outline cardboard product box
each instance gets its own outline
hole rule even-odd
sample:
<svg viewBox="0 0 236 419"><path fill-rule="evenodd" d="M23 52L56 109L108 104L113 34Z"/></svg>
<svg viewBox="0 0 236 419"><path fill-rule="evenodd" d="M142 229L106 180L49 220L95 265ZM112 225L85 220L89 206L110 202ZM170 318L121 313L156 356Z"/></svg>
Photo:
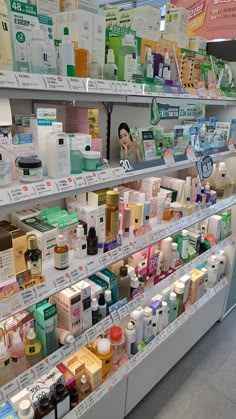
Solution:
<svg viewBox="0 0 236 419"><path fill-rule="evenodd" d="M60 12L60 0L36 0L37 9L39 14L44 15L51 16L55 14Z"/></svg>
<svg viewBox="0 0 236 419"><path fill-rule="evenodd" d="M76 352L65 360L63 362L64 365L75 378L76 382L76 383L77 390L80 382L81 377L85 374L85 364L79 357L78 352Z"/></svg>
<svg viewBox="0 0 236 419"><path fill-rule="evenodd" d="M71 391L76 385L76 381L74 375L67 369L63 363L61 363L56 366L56 368L64 375L65 379L65 384L68 391Z"/></svg>
<svg viewBox="0 0 236 419"><path fill-rule="evenodd" d="M42 347L43 357L46 357L57 350L58 348L57 322L57 308L55 304L50 304L44 301L38 304L34 312L35 326L35 330L37 337L40 341L42 343Z"/></svg>
<svg viewBox="0 0 236 419"><path fill-rule="evenodd" d="M182 48L188 49L189 47L189 39L190 39L188 34L183 32L179 33L171 33L165 32L162 34L162 38L165 39L172 41L178 44L179 47Z"/></svg>
<svg viewBox="0 0 236 419"><path fill-rule="evenodd" d="M68 25L70 33L71 41L77 46L79 46L80 39L84 39L85 43L85 47L91 54L93 46L93 14L83 10L76 10L72 12L71 11L67 13L68 19Z"/></svg>
<svg viewBox="0 0 236 419"><path fill-rule="evenodd" d="M183 8L179 7L172 7L166 11L165 26L165 31L168 33L187 33L188 31L189 15L189 11Z"/></svg>
<svg viewBox="0 0 236 419"><path fill-rule="evenodd" d="M11 213L10 218L11 216L11 223L20 229L21 229L21 221L32 216L33 217L39 216L41 210L46 209L46 207L41 205L41 206L34 207L24 210L19 210L15 212Z"/></svg>
<svg viewBox="0 0 236 419"><path fill-rule="evenodd" d="M99 10L99 0L60 0L60 8L61 12L74 11L78 10L77 9L86 11L97 14Z"/></svg>
<svg viewBox="0 0 236 419"><path fill-rule="evenodd" d="M198 36L192 36L194 37L189 37L189 44L188 48L191 50L198 52L200 50L198 49L206 50L207 46L208 39Z"/></svg>
<svg viewBox="0 0 236 419"><path fill-rule="evenodd" d="M13 248L14 262L15 270L15 274L17 274L27 269L24 255L27 250L27 238L26 234L22 231L20 230L16 230L18 231L14 231L11 233L12 239Z"/></svg>
<svg viewBox="0 0 236 419"><path fill-rule="evenodd" d="M118 26L135 31L138 38L139 37L149 39L154 41L158 41L160 37L160 26L161 16L160 9L155 7L149 6L139 7L130 9L120 10L118 13L118 23L117 21Z"/></svg>
<svg viewBox="0 0 236 419"><path fill-rule="evenodd" d="M110 189L111 188L106 188L96 191L92 192L88 192L88 205L95 208L102 205L106 205L106 191L107 193Z"/></svg>
<svg viewBox="0 0 236 419"><path fill-rule="evenodd" d="M91 299L91 285L86 281L81 281L75 284L75 286L80 290L82 298L82 302L83 312L82 316L83 326L84 331L92 326L92 318Z"/></svg>
<svg viewBox="0 0 236 419"><path fill-rule="evenodd" d="M58 327L69 331L73 334L79 333L82 329L82 315L83 309L81 292L76 286L72 286L58 293L51 297L50 301L56 304L57 308Z"/></svg>
<svg viewBox="0 0 236 419"><path fill-rule="evenodd" d="M93 391L94 390L102 383L102 361L95 355L85 347L84 347L77 352L78 358L81 363L85 365L85 374L88 379L90 385Z"/></svg>
<svg viewBox="0 0 236 419"><path fill-rule="evenodd" d="M204 294L205 282L205 273L200 270L196 269L191 272L191 281L189 295L189 299L191 303L192 304L193 304Z"/></svg>
<svg viewBox="0 0 236 419"><path fill-rule="evenodd" d="M100 15L95 15L94 13L93 18L93 35L92 50L96 51L97 57L99 62L102 67L105 63L105 17Z"/></svg>
<svg viewBox="0 0 236 419"><path fill-rule="evenodd" d="M105 23L106 29L111 30L113 27L118 25L118 21L119 9L114 7L115 8L111 8L103 9L103 14L105 18Z"/></svg>

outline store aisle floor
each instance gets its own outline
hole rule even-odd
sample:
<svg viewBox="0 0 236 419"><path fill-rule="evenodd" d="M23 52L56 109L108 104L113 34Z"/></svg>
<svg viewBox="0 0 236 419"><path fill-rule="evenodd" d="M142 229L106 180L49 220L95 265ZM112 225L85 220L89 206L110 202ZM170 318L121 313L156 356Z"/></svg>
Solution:
<svg viewBox="0 0 236 419"><path fill-rule="evenodd" d="M127 419L201 419L236 419L236 309L221 323L217 323L182 359L161 381L139 404L126 418ZM157 357L157 362L160 362Z"/></svg>

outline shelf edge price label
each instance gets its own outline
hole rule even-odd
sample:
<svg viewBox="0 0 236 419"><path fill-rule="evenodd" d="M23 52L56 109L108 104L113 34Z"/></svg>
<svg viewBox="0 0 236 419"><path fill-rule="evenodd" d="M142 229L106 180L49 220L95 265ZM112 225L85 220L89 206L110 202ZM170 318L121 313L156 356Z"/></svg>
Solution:
<svg viewBox="0 0 236 419"><path fill-rule="evenodd" d="M56 188L55 183L52 179L36 183L34 186L37 196L40 197L50 195L55 193L56 192Z"/></svg>
<svg viewBox="0 0 236 419"><path fill-rule="evenodd" d="M58 76L54 75L44 75L43 78L47 89L55 91L56 90L65 91L69 91L70 89L70 87L67 81L67 77Z"/></svg>
<svg viewBox="0 0 236 419"><path fill-rule="evenodd" d="M23 201L37 198L37 195L33 185L29 185L28 184L24 185L20 185L14 188L11 188L9 192L9 195L11 199L11 202L16 203Z"/></svg>
<svg viewBox="0 0 236 419"><path fill-rule="evenodd" d="M81 348L82 347L83 347L88 343L87 338L85 333L82 333L81 335L75 338L75 345L77 350Z"/></svg>
<svg viewBox="0 0 236 419"><path fill-rule="evenodd" d="M71 90L75 92L79 92L82 93L86 92L85 85L85 80L82 78L72 77L68 77L67 79Z"/></svg>
<svg viewBox="0 0 236 419"><path fill-rule="evenodd" d="M19 84L16 77L16 73L11 71L8 71L0 70L0 87L5 88L19 88Z"/></svg>
<svg viewBox="0 0 236 419"><path fill-rule="evenodd" d="M100 180L98 176L98 173L94 172L89 173L91 174L86 174L84 177L86 185L88 186L92 186L97 184L101 181Z"/></svg>
<svg viewBox="0 0 236 419"><path fill-rule="evenodd" d="M55 181L58 191L59 192L66 192L74 190L74 184L72 176L67 178L63 178Z"/></svg>
<svg viewBox="0 0 236 419"><path fill-rule="evenodd" d="M103 169L105 170L101 170L98 174L101 183L110 182L114 180L114 174L112 170L113 169Z"/></svg>

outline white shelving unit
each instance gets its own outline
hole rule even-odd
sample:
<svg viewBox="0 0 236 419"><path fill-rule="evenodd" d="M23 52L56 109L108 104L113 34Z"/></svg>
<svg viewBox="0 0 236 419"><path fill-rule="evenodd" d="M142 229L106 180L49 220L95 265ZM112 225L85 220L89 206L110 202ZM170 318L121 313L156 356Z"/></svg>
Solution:
<svg viewBox="0 0 236 419"><path fill-rule="evenodd" d="M230 285L235 253L234 235L222 241L205 253L167 277L153 287L140 294L131 302L76 338L75 343L62 348L0 389L0 402L28 385L62 360L93 339L113 324L123 321L136 307L147 302L157 294L221 249L226 249L230 262L230 269L225 278L216 287L211 289L196 303L158 336L142 351L136 355L86 399L67 415L65 419L96 419L106 415L115 419L123 419L133 408L151 389L212 326L216 322L222 318ZM21 100L51 102L63 103L67 101L81 104L108 102L131 109L136 104L148 109L153 97L157 97L159 103L183 104L198 103L217 107L218 114L222 108L225 116L228 105L232 111L236 105L236 100L227 97L216 99L208 98L203 100L189 95L146 94L144 85L96 80L68 78L53 76L42 76L0 71L0 98L10 98L12 102ZM236 205L236 195L217 202L215 205L173 223L152 226L152 231L142 237L125 239L119 248L97 257L87 257L82 263L71 256L69 270L60 274L53 268L52 262L44 263L43 272L47 279L45 283L23 292L1 303L0 308L0 321L81 280L114 263L210 216L221 212ZM150 176L158 176L175 171L180 171L192 168L195 164L195 160L178 163L173 167L164 166L127 173L115 163L108 169L91 174L86 173L64 179L45 179L37 184L25 185L14 183L8 188L2 188L0 196L0 215L9 214L14 210L29 207L36 204L55 201L73 195L106 187L110 187ZM213 155L214 162L224 159L231 159L231 166L236 181L236 173L233 168L233 158L236 154L235 150ZM235 222L233 221L233 234L236 234ZM233 219L236 214L233 210Z"/></svg>

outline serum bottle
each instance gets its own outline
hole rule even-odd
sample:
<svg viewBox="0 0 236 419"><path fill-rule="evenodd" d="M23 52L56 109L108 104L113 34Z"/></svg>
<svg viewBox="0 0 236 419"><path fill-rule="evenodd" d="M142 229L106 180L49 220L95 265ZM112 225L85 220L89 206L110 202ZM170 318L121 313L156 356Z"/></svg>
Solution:
<svg viewBox="0 0 236 419"><path fill-rule="evenodd" d="M120 196L119 192L115 191L108 191L106 194L106 239L109 240L117 236L119 231L119 204Z"/></svg>
<svg viewBox="0 0 236 419"><path fill-rule="evenodd" d="M25 354L25 349L24 344L21 338L18 329L18 331L14 332L13 334L12 341L12 345L10 348L10 352L12 360L12 366L16 376L17 376L26 371L27 370L27 366Z"/></svg>
<svg viewBox="0 0 236 419"><path fill-rule="evenodd" d="M118 79L118 68L116 64L115 65L115 60L114 53L113 49L108 49L107 59L107 63L104 65L103 70L103 79L106 80L113 80L117 81Z"/></svg>
<svg viewBox="0 0 236 419"><path fill-rule="evenodd" d="M42 273L42 253L38 248L37 237L34 235L30 235L29 237L28 235L27 245L28 249L25 253L25 260L27 267L31 272L31 278L33 279L40 278Z"/></svg>
<svg viewBox="0 0 236 419"><path fill-rule="evenodd" d="M93 50L91 54L91 61L89 67L89 77L93 79L102 79L102 68L100 64L98 62L96 54L96 50Z"/></svg>
<svg viewBox="0 0 236 419"><path fill-rule="evenodd" d="M75 241L74 248L74 252L75 250L74 256L79 259L85 258L87 255L87 242L86 238L84 234L84 229L82 225L78 225L77 230L77 238Z"/></svg>
<svg viewBox="0 0 236 419"><path fill-rule="evenodd" d="M57 240L57 244L54 249L54 265L55 269L60 270L64 270L68 268L69 266L69 248L66 244L66 243L65 239L63 235L58 235Z"/></svg>
<svg viewBox="0 0 236 419"><path fill-rule="evenodd" d="M98 238L96 234L96 231L94 227L90 227L89 232L87 238L87 254L92 256L97 254L98 252Z"/></svg>

